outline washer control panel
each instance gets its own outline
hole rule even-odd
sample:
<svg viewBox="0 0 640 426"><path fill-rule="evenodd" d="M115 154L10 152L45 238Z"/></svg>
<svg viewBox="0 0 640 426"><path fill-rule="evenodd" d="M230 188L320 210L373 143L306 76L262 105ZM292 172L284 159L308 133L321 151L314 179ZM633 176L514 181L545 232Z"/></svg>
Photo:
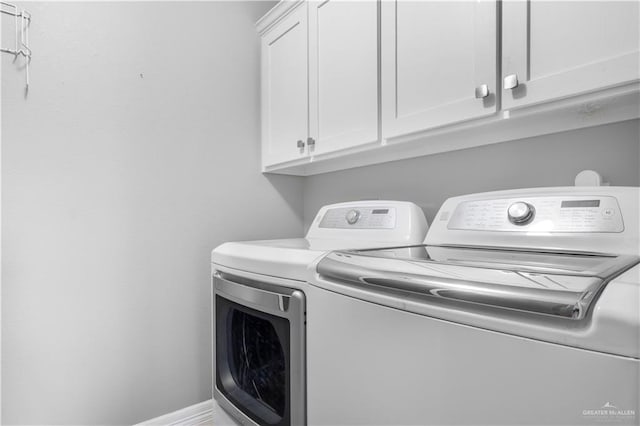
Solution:
<svg viewBox="0 0 640 426"><path fill-rule="evenodd" d="M396 210L394 207L378 206L358 206L356 207L349 207L335 208L327 210L320 222L319 227L322 228L348 229L394 229L396 225Z"/></svg>
<svg viewBox="0 0 640 426"><path fill-rule="evenodd" d="M547 197L528 197L465 201L458 204L447 225L448 230L461 230L502 231L574 233L616 233L624 231L624 224L619 205L615 197L609 196L549 196Z"/></svg>

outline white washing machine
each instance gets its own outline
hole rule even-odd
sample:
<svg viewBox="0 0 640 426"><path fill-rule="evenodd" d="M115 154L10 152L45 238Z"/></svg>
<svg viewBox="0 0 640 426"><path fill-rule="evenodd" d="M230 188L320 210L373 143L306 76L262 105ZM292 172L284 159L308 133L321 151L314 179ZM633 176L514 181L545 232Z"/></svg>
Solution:
<svg viewBox="0 0 640 426"><path fill-rule="evenodd" d="M640 365L639 189L630 187L569 187L502 191L450 198L442 205L422 246L375 250L332 251L310 267L307 326L307 356L308 422L313 425L534 425L638 424Z"/></svg>
<svg viewBox="0 0 640 426"><path fill-rule="evenodd" d="M212 251L213 367L214 424L306 425L306 359L307 269L311 263L331 250L421 244L427 231L427 222L421 209L413 203L393 201L357 201L326 206L320 209L305 238L225 243ZM331 316L331 308L322 315Z"/></svg>

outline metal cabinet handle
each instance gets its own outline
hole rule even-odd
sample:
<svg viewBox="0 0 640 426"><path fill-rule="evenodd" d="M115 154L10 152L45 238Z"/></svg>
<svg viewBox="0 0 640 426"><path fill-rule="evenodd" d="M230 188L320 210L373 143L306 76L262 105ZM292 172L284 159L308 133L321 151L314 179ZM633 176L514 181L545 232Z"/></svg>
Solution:
<svg viewBox="0 0 640 426"><path fill-rule="evenodd" d="M305 144L302 140L298 140L297 143L297 148L303 149L305 145Z"/></svg>
<svg viewBox="0 0 640 426"><path fill-rule="evenodd" d="M504 79L504 83L503 85L504 89L513 89L517 87L518 87L519 83L518 79L517 74L510 74L512 75L507 75Z"/></svg>
<svg viewBox="0 0 640 426"><path fill-rule="evenodd" d="M487 84L483 84L475 88L475 98L479 99L486 98L489 94L489 88Z"/></svg>
<svg viewBox="0 0 640 426"><path fill-rule="evenodd" d="M307 141L307 145L310 147L316 146L315 145L315 141L312 137L308 137Z"/></svg>

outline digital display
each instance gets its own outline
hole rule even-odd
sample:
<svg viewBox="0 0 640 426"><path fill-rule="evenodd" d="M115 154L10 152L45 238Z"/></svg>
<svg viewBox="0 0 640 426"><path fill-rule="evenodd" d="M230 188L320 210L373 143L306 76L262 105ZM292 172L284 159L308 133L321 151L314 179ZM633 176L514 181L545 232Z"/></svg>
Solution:
<svg viewBox="0 0 640 426"><path fill-rule="evenodd" d="M372 209L372 214L388 214L389 210L390 209L374 209L373 211Z"/></svg>
<svg viewBox="0 0 640 426"><path fill-rule="evenodd" d="M599 207L600 205L600 200L573 200L569 201L562 201L561 206L561 208L580 208Z"/></svg>

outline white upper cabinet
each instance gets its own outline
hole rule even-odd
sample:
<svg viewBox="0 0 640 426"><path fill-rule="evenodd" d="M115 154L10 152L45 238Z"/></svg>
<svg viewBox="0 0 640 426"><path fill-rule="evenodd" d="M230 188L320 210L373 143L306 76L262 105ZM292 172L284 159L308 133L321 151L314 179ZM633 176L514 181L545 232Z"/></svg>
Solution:
<svg viewBox="0 0 640 426"><path fill-rule="evenodd" d="M640 117L640 1L632 0L288 0L280 2L256 24L262 39L262 170L268 172L307 175L513 140L632 119Z"/></svg>
<svg viewBox="0 0 640 426"><path fill-rule="evenodd" d="M309 2L309 77L310 143L309 150L311 155L318 155L378 141L378 3L374 1L351 1L328 0Z"/></svg>
<svg viewBox="0 0 640 426"><path fill-rule="evenodd" d="M497 5L494 0L470 1L421 1L387 0L382 2L381 26L382 42L382 137L389 138L493 114L497 111L496 91L497 81Z"/></svg>
<svg viewBox="0 0 640 426"><path fill-rule="evenodd" d="M303 3L280 21L264 35L261 42L262 110L262 153L263 165L271 165L306 157L307 153L306 144L308 135L307 28L307 5Z"/></svg>
<svg viewBox="0 0 640 426"><path fill-rule="evenodd" d="M503 109L517 108L589 92L631 82L639 78L639 1L550 1L531 0L527 1L503 1L502 25Z"/></svg>

